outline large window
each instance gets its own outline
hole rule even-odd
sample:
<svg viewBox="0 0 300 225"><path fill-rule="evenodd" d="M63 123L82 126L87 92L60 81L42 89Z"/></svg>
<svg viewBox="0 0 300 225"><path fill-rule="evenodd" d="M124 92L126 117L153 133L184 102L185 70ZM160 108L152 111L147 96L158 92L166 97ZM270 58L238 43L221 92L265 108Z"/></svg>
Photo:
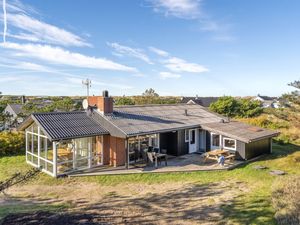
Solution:
<svg viewBox="0 0 300 225"><path fill-rule="evenodd" d="M221 135L212 133L211 136L211 146L216 147L220 147L220 136Z"/></svg>
<svg viewBox="0 0 300 225"><path fill-rule="evenodd" d="M47 173L54 176L58 174L62 174L70 172L79 169L85 169L102 163L102 157L98 156L97 150L96 137L91 137L81 138L75 139L63 140L56 142L51 142L44 134L41 128L35 124L34 124L26 129L26 154L27 162L36 167L40 168ZM148 145L151 138L152 137L148 137ZM101 143L103 143L103 139L99 139ZM56 150L56 158L53 156ZM99 153L103 149L98 149Z"/></svg>
<svg viewBox="0 0 300 225"><path fill-rule="evenodd" d="M52 142L50 142L41 129L35 123L26 129L26 154L27 162L35 166L40 168L46 172L51 175L53 175L53 147Z"/></svg>
<svg viewBox="0 0 300 225"><path fill-rule="evenodd" d="M189 130L187 129L185 129L185 142L189 142Z"/></svg>
<svg viewBox="0 0 300 225"><path fill-rule="evenodd" d="M129 161L137 161L141 159L142 159L143 154L142 151L147 150L148 150L149 147L158 148L159 146L159 134L154 134L152 135L148 135L133 137L128 139L129 155Z"/></svg>
<svg viewBox="0 0 300 225"><path fill-rule="evenodd" d="M234 150L236 150L236 140L229 138L223 138L223 145L225 149Z"/></svg>

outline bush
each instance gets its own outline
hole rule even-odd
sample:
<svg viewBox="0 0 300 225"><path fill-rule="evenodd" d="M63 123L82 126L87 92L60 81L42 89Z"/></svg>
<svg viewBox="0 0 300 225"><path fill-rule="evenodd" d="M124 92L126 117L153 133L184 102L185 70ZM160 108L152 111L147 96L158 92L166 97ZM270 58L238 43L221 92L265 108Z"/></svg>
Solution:
<svg viewBox="0 0 300 225"><path fill-rule="evenodd" d="M123 96L124 97L116 98L115 99L115 105L134 105L135 103L132 98Z"/></svg>
<svg viewBox="0 0 300 225"><path fill-rule="evenodd" d="M291 141L289 136L284 134L280 134L279 136L275 138L275 140L278 144L282 145L290 143Z"/></svg>
<svg viewBox="0 0 300 225"><path fill-rule="evenodd" d="M215 112L226 116L229 117L234 117L238 115L238 111L240 106L238 100L237 101L234 97L228 96L223 96L225 97L221 97L215 102L210 105L210 109Z"/></svg>
<svg viewBox="0 0 300 225"><path fill-rule="evenodd" d="M247 118L254 117L260 115L263 111L260 105L260 101L254 101L250 99L237 99L233 97L229 96L225 96L220 98L215 102L210 105L210 109L215 112L224 115L228 117L236 117Z"/></svg>
<svg viewBox="0 0 300 225"><path fill-rule="evenodd" d="M13 155L25 152L25 138L23 133L21 132L1 132L0 135L0 156L4 156Z"/></svg>

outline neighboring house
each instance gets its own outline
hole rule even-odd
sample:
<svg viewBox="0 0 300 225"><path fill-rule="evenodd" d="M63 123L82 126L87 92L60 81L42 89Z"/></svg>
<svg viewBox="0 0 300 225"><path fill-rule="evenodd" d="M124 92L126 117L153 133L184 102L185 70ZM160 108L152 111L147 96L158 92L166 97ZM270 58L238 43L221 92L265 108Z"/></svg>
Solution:
<svg viewBox="0 0 300 225"><path fill-rule="evenodd" d="M23 122L23 118L19 116L23 111L22 110L22 104L8 104L5 109L4 109L2 113L9 116L10 118L7 122L6 120L5 128L10 130L11 126L17 125Z"/></svg>
<svg viewBox="0 0 300 225"><path fill-rule="evenodd" d="M197 104L205 107L209 107L211 103L217 102L216 101L220 98L218 97L201 97L195 96L197 97L182 97L181 99L181 103L192 104Z"/></svg>
<svg viewBox="0 0 300 225"><path fill-rule="evenodd" d="M259 101L261 102L261 106L264 108L282 108L282 104L279 101L277 97L262 96L258 94L256 97L255 97L251 99L255 101Z"/></svg>
<svg viewBox="0 0 300 225"><path fill-rule="evenodd" d="M271 153L272 149L272 137L277 136L278 132L252 126L239 122L229 122L223 117L210 112L205 107L195 104L159 105L129 106L113 106L113 98L108 96L108 92L104 92L103 96L92 96L88 98L88 110L81 112L67 112L35 113L26 119L19 129L26 132L26 159L29 164L38 167L42 167L43 171L55 177L75 171L104 165L115 167L124 166L129 167L132 154L141 153L151 146L166 150L167 154L176 156L193 153L203 153L215 149L227 149L235 153L237 159L247 160L262 154Z"/></svg>

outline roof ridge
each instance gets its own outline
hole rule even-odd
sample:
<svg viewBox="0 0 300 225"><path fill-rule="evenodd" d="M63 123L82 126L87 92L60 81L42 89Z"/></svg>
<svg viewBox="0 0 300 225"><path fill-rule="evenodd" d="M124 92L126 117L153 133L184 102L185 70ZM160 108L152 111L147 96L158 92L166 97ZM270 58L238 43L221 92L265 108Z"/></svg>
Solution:
<svg viewBox="0 0 300 225"><path fill-rule="evenodd" d="M55 114L74 114L85 113L85 111L70 111L68 112L42 112L32 113L32 115L40 115Z"/></svg>
<svg viewBox="0 0 300 225"><path fill-rule="evenodd" d="M154 104L138 105L117 105L113 107L116 108L127 108L142 107L160 106L190 106L192 105L188 105L185 103L178 103L176 104ZM204 106L198 105L196 105L202 107Z"/></svg>

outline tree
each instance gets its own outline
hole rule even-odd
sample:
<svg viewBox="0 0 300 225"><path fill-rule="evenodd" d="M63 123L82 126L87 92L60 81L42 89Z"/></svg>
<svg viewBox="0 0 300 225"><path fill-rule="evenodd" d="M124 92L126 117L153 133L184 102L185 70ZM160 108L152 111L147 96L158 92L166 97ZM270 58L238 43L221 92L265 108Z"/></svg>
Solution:
<svg viewBox="0 0 300 225"><path fill-rule="evenodd" d="M228 117L245 117L247 118L257 116L261 114L263 110L259 101L254 101L250 99L236 99L233 97L229 96L225 96L220 98L215 102L210 105L210 109L215 112L224 115Z"/></svg>
<svg viewBox="0 0 300 225"><path fill-rule="evenodd" d="M300 89L300 81L295 81L290 83L287 85L297 88L295 89Z"/></svg>
<svg viewBox="0 0 300 225"><path fill-rule="evenodd" d="M141 95L148 97L159 97L159 96L155 91L154 89L150 88L148 89L146 89L144 93Z"/></svg>
<svg viewBox="0 0 300 225"><path fill-rule="evenodd" d="M248 118L260 115L261 114L263 110L259 101L254 101L250 99L242 99L238 102L240 102L238 111L238 115L236 116Z"/></svg>
<svg viewBox="0 0 300 225"><path fill-rule="evenodd" d="M300 81L295 81L288 84L288 85L297 89L299 90L293 91L291 93L287 93L282 95L282 99L284 99L290 102L293 102L295 104L300 104Z"/></svg>
<svg viewBox="0 0 300 225"><path fill-rule="evenodd" d="M237 116L238 113L239 103L234 97L228 96L223 96L225 97L220 97L217 101L211 104L209 108L213 111L220 114L224 115L228 117L233 117Z"/></svg>
<svg viewBox="0 0 300 225"><path fill-rule="evenodd" d="M74 104L72 99L70 97L66 97L62 99L55 102L54 101L55 107L57 110L66 111L70 111L74 108Z"/></svg>

